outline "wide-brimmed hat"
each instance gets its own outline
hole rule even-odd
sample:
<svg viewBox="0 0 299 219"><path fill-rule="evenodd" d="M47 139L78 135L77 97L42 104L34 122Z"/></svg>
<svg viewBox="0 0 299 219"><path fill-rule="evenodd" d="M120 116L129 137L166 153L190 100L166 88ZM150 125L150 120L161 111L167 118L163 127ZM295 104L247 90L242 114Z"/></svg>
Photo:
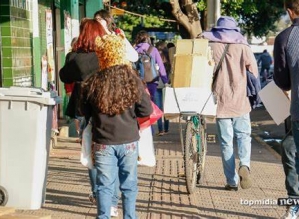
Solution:
<svg viewBox="0 0 299 219"><path fill-rule="evenodd" d="M240 28L236 26L238 25L234 18L233 17L225 16L221 16L217 21L216 27L215 25L212 29L213 32L213 28L215 30L225 29L230 30L235 30L239 32L240 32Z"/></svg>
<svg viewBox="0 0 299 219"><path fill-rule="evenodd" d="M237 23L234 18L227 16L221 16L217 21L217 22L216 26L211 29L211 31L206 31L202 33L202 36L207 39L214 42L228 43L232 43L243 44L248 45L248 43L244 36L241 34L240 29L241 28L237 27Z"/></svg>

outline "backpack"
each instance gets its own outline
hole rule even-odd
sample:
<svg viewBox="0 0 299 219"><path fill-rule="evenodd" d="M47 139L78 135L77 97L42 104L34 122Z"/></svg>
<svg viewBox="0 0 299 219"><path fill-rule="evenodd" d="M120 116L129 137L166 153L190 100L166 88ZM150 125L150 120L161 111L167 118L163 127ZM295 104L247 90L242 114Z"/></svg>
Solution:
<svg viewBox="0 0 299 219"><path fill-rule="evenodd" d="M138 54L139 56L138 60L135 64L137 71L138 69L139 75L145 82L152 82L158 80L159 74L158 70L156 68L156 64L154 59L150 54L153 48L153 46L150 46L148 50Z"/></svg>

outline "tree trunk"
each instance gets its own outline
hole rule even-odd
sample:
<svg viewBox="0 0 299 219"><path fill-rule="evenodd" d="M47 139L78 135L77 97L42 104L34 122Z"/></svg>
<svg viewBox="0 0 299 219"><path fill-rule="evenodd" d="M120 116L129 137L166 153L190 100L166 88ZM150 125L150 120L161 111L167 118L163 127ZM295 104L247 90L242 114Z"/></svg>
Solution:
<svg viewBox="0 0 299 219"><path fill-rule="evenodd" d="M181 0L181 4L180 6L179 0L170 0L170 4L172 5L172 13L180 25L184 27L189 34L191 39L195 39L198 35L202 33L202 30L200 22L200 18L195 2L194 4L192 0ZM185 12L184 14L182 10L182 8Z"/></svg>

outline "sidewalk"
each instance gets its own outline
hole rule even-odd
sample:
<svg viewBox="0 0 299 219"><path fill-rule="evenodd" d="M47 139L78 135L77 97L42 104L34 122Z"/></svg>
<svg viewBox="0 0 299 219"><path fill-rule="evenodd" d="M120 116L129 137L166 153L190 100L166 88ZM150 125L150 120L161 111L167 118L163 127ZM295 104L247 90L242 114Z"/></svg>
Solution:
<svg viewBox="0 0 299 219"><path fill-rule="evenodd" d="M203 185L199 186L195 193L191 195L187 194L184 178L178 177L183 171L183 163L179 135L179 124L175 123L170 123L170 134L154 138L156 152L157 164L154 168L144 167L139 167L139 192L137 200L137 214L140 219L197 218L279 218L284 212L286 208L275 205L277 198L286 197L286 192L284 186L284 174L279 156L267 145L260 141L264 130L279 136L283 136L283 126L276 126L265 110L259 109L252 113L253 134L252 145L252 160L251 167L253 182L253 187L247 190L239 188L238 192L224 190L225 182L218 143L209 143L206 164L206 172ZM51 151L48 175L46 201L45 205L38 211L17 211L33 215L52 215L52 219L72 219L95 218L96 208L89 203L88 196L90 189L87 171L79 162L80 146L75 142L73 137L59 140L57 147ZM216 134L215 124L211 122L208 126L208 134ZM249 207L249 201L260 202ZM121 219L121 202L119 206Z"/></svg>

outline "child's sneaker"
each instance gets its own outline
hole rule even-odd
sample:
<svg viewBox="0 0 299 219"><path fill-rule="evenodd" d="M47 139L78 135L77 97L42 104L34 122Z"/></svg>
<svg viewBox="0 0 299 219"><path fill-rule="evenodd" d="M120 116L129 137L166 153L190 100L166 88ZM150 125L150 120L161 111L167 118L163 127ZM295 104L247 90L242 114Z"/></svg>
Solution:
<svg viewBox="0 0 299 219"><path fill-rule="evenodd" d="M110 216L113 217L118 217L118 208L113 206L112 205L111 210Z"/></svg>
<svg viewBox="0 0 299 219"><path fill-rule="evenodd" d="M286 211L284 215L280 218L283 219L297 219L299 215L299 206L295 205L296 206L289 206Z"/></svg>

